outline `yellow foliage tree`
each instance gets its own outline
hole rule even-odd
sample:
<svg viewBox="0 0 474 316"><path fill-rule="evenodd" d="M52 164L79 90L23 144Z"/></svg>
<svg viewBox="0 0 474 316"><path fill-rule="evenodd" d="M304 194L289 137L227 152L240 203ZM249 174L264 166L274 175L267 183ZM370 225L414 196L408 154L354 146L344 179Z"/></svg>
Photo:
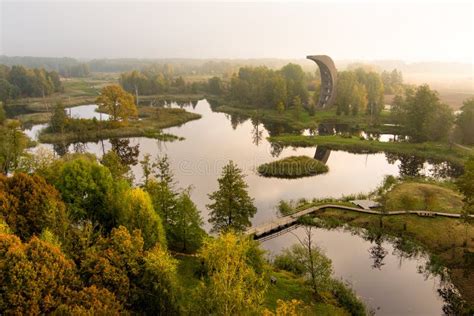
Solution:
<svg viewBox="0 0 474 316"><path fill-rule="evenodd" d="M111 117L113 121L124 120L122 121L127 122L130 117L137 117L138 113L137 108L136 108L133 95L132 95L124 90L118 85L110 85L103 88L100 95L96 101L100 108L106 111Z"/></svg>
<svg viewBox="0 0 474 316"><path fill-rule="evenodd" d="M252 241L245 237L228 232L215 239L208 239L204 244L199 254L205 265L206 270L208 273L206 280L198 287L199 304L198 309L201 314L206 315L231 315L254 314L258 313L263 303L266 290L266 285L264 273L259 273L252 267L251 262L256 258L249 258L253 255L262 255L253 253L253 248Z"/></svg>
<svg viewBox="0 0 474 316"><path fill-rule="evenodd" d="M304 306L302 301L294 299L290 301L286 301L278 299L277 302L277 307L274 313L266 308L263 313L263 316L296 316L309 315L311 311L308 311L308 308Z"/></svg>

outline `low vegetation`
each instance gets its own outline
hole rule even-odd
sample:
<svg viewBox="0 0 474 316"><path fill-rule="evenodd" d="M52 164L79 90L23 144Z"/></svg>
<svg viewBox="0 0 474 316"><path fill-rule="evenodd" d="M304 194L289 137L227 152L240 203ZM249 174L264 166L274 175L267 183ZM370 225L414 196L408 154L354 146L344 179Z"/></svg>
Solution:
<svg viewBox="0 0 474 316"><path fill-rule="evenodd" d="M256 109L249 105L236 104L235 102L226 102L218 98L210 97L210 101L215 111L251 118L257 119L263 123L272 132L272 126L277 125L285 127L284 131L295 133L299 133L305 129L317 129L320 123L332 125L338 124L345 125L351 130L358 131L362 130L372 133L380 133L399 134L401 129L397 126L382 124L390 121L388 113L383 111L380 114L377 124L374 123L370 116L364 113L349 116L337 115L336 109L333 108L316 110L316 115L311 115L308 111L303 111L299 113L294 109L290 108L281 113L273 109L262 108Z"/></svg>
<svg viewBox="0 0 474 316"><path fill-rule="evenodd" d="M309 147L322 145L335 150L343 150L355 153L370 153L385 152L389 153L410 155L437 161L448 161L457 165L462 165L473 151L473 149L466 147L460 147L444 143L429 142L423 143L395 142L382 142L362 139L350 136L341 136L337 135L331 136L313 136L291 135L283 135L279 136L273 136L268 139L272 142L282 146Z"/></svg>
<svg viewBox="0 0 474 316"><path fill-rule="evenodd" d="M147 107L140 107L139 112L140 120L129 121L127 125L121 122L106 121L102 121L91 119L67 119L65 123L62 131L53 131L51 127L42 131L39 136L39 140L44 143L69 143L79 141L96 141L100 139L128 137L144 137L155 138L163 140L177 140L181 138L161 131L164 128L181 125L189 121L199 119L201 115L189 112L183 109Z"/></svg>
<svg viewBox="0 0 474 316"><path fill-rule="evenodd" d="M429 183L406 181L395 185L383 198L383 204L385 209L389 211L406 210L422 210L455 213L461 213L463 206L463 196L454 189L434 184Z"/></svg>
<svg viewBox="0 0 474 316"><path fill-rule="evenodd" d="M298 178L307 176L311 176L328 172L328 167L324 164L316 159L305 156L292 156L280 160L268 163L263 164L258 167L258 172L262 175L268 177L291 178Z"/></svg>

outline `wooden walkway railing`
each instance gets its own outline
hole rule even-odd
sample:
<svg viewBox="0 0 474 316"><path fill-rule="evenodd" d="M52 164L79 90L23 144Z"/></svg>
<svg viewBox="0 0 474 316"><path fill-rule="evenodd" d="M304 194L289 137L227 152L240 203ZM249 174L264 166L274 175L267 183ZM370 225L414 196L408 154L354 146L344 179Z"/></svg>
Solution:
<svg viewBox="0 0 474 316"><path fill-rule="evenodd" d="M415 214L421 216L425 216L429 217L440 216L454 218L458 218L462 215L458 214L440 212L436 212L420 210L398 211L394 211L382 212L369 209L332 204L326 204L322 205L314 206L287 216L281 217L271 221L251 228L246 231L246 235L252 235L255 240L266 239L269 235L273 235L281 231L286 230L297 223L299 218L317 211L330 208L335 209L345 210L377 215L392 215ZM473 219L474 215L468 215Z"/></svg>

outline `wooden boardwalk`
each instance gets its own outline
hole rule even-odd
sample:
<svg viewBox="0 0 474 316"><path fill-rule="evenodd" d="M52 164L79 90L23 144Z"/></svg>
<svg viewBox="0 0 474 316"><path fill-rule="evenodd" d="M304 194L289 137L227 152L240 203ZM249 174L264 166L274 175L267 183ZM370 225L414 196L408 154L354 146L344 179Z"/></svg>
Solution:
<svg viewBox="0 0 474 316"><path fill-rule="evenodd" d="M429 217L440 216L454 218L458 218L462 215L458 214L439 212L434 212L421 210L399 211L395 211L383 212L355 207L332 204L326 204L322 205L314 206L287 216L281 217L271 221L251 228L246 231L246 235L252 235L255 240L269 239L268 236L280 235L280 232L287 231L291 227L297 224L300 217L316 212L320 210L329 208L370 214L379 215L393 215L414 214ZM468 215L473 219L474 215Z"/></svg>

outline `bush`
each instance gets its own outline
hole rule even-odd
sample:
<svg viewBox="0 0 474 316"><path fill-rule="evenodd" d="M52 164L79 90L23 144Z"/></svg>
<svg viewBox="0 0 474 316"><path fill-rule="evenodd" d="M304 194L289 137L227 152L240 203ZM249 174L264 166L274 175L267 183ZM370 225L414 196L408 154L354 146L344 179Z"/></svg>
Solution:
<svg viewBox="0 0 474 316"><path fill-rule="evenodd" d="M364 305L357 297L354 292L351 288L340 281L333 280L332 289L333 294L337 299L340 305L346 309L350 314L356 316L360 315L363 316L367 314L366 309Z"/></svg>
<svg viewBox="0 0 474 316"><path fill-rule="evenodd" d="M284 216L290 215L291 214L295 212L295 207L291 201L288 202L281 199L277 207L280 214Z"/></svg>
<svg viewBox="0 0 474 316"><path fill-rule="evenodd" d="M261 175L269 177L290 178L296 178L315 175L325 173L329 170L327 166L321 162L315 159L305 156L293 156L269 163L263 164L258 167L258 171Z"/></svg>
<svg viewBox="0 0 474 316"><path fill-rule="evenodd" d="M273 265L277 268L281 270L283 270L291 272L297 275L303 275L305 271L305 270L304 266L297 261L292 254L287 250L283 252L283 253L276 256L273 261Z"/></svg>

